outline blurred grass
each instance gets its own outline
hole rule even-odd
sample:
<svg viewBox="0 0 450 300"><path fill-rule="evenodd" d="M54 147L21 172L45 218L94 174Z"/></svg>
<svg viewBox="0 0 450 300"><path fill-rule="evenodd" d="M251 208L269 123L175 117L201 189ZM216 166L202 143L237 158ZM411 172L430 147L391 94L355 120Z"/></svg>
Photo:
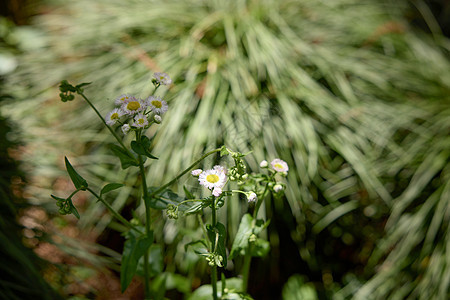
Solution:
<svg viewBox="0 0 450 300"><path fill-rule="evenodd" d="M117 172L116 161L108 150L96 144L111 141L93 114L81 101L62 104L55 99L57 82L65 78L78 82L95 82L85 91L105 114L117 95L128 92L144 97L151 91L150 78L153 71L166 71L174 80L169 99L170 110L158 132L153 152L161 159L148 170L152 186L165 182L203 152L224 144L242 152L254 150L248 166L255 171L260 160L280 157L291 165L286 199L288 204L268 202L266 213L277 220L297 249L293 250L305 262L310 278L327 297L389 299L411 296L425 299L446 295L450 280L448 266L448 214L450 88L449 41L437 33L430 37L411 28L404 16L409 7L404 1L274 1L270 0L221 2L217 1L95 1L80 0L76 2L50 1L41 7L41 13L33 19L33 26L14 28L19 50L17 69L6 77L4 92L14 99L1 110L21 125L28 147L23 156L34 179L29 187L29 200L55 212L56 208L49 197L59 177L64 175L62 156L68 155L83 175L99 186L106 181L127 181L127 186L134 186L133 171ZM158 240L168 243L168 253L175 253L176 268L187 274L183 245L198 233L184 231L195 226L195 219L180 220L175 224L158 217L157 226L162 229ZM93 225L101 233L110 223L110 217L100 212L97 204L86 201L80 227L86 229ZM234 233L246 204L231 198L221 216ZM118 210L133 205L130 187L110 200ZM182 179L179 184L196 188L194 180ZM277 281L286 281L291 274L280 274ZM275 259L279 245L271 239ZM324 279L328 271L335 275L331 282ZM280 234L273 226L268 235Z"/></svg>

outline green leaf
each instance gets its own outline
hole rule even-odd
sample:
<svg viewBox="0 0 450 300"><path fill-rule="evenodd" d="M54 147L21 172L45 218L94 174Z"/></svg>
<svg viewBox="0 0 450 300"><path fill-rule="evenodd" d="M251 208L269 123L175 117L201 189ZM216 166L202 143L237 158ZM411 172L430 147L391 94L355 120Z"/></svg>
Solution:
<svg viewBox="0 0 450 300"><path fill-rule="evenodd" d="M167 299L164 296L166 292L166 287L167 273L162 273L152 279L150 288L151 290L151 299L158 300L162 300Z"/></svg>
<svg viewBox="0 0 450 300"><path fill-rule="evenodd" d="M122 257L121 269L120 274L121 290L122 294L127 288L136 272L139 260L141 258L151 245L153 241L153 232L150 233L150 236L143 235L136 238L134 234L130 231L127 235L128 238L125 243L123 252Z"/></svg>
<svg viewBox="0 0 450 300"><path fill-rule="evenodd" d="M52 194L51 193L51 197L55 200L60 201L66 201L66 199L55 196Z"/></svg>
<svg viewBox="0 0 450 300"><path fill-rule="evenodd" d="M210 224L206 225L208 237L210 240L212 244L212 249L216 249L216 253L217 253L222 256L223 260L223 266L226 267L227 265L227 260L226 249L225 245L226 231L225 227L222 223L218 222L214 227ZM217 246L216 248L216 237L218 233L218 237Z"/></svg>
<svg viewBox="0 0 450 300"><path fill-rule="evenodd" d="M234 259L237 255L244 254L244 250L248 248L249 239L253 232L252 231L252 225L253 217L249 214L245 214L242 218L232 246L229 259Z"/></svg>
<svg viewBox="0 0 450 300"><path fill-rule="evenodd" d="M78 219L80 219L80 216L76 208L73 204L71 200L69 200L70 202L70 210L73 215Z"/></svg>
<svg viewBox="0 0 450 300"><path fill-rule="evenodd" d="M124 184L116 183L110 183L106 185L102 188L102 189L100 193L100 197L104 194L116 189L120 188L120 187L124 186Z"/></svg>
<svg viewBox="0 0 450 300"><path fill-rule="evenodd" d="M166 273L166 289L168 290L172 289L176 289L180 292L186 295L187 294L191 292L191 280L181 275L169 272Z"/></svg>
<svg viewBox="0 0 450 300"><path fill-rule="evenodd" d="M247 250L249 246L249 239L252 234L257 235L269 225L270 221L265 222L260 219L254 221L253 217L249 214L245 214L242 218L234 241L232 247L229 258L232 259L239 255L244 255ZM262 242L259 243L261 244L257 244L255 249L252 249L252 253L259 254L253 256L261 256L267 249L268 243L267 245ZM253 221L256 224L252 225ZM256 242L258 242L259 238Z"/></svg>
<svg viewBox="0 0 450 300"><path fill-rule="evenodd" d="M113 153L119 158L121 163L122 169L125 169L131 166L139 166L139 164L137 160L134 156L132 156L126 151L122 148L116 145L112 144L111 143L110 147Z"/></svg>
<svg viewBox="0 0 450 300"><path fill-rule="evenodd" d="M161 245L153 244L150 247L149 252L149 256L148 260L150 269L149 268L150 274L150 276L155 276L161 273L162 273L164 266L163 258L162 247ZM144 257L141 257L139 260L137 269L136 274L141 275L139 276L144 276Z"/></svg>
<svg viewBox="0 0 450 300"><path fill-rule="evenodd" d="M67 174L68 172L71 180L72 178L73 185L78 189L85 191L88 185L86 180L78 174L72 166L67 158L68 157L64 157L66 164Z"/></svg>
<svg viewBox="0 0 450 300"><path fill-rule="evenodd" d="M137 141L132 141L131 143L131 147L134 152L140 155L143 155L148 157L152 159L158 159L158 158L152 155L149 150L151 144L151 140L148 137L144 136L143 136L139 142Z"/></svg>
<svg viewBox="0 0 450 300"><path fill-rule="evenodd" d="M65 163L67 171L74 185L77 189L84 190L88 187L88 185L87 181L76 172L72 166L66 156L65 159Z"/></svg>
<svg viewBox="0 0 450 300"><path fill-rule="evenodd" d="M187 199L195 199L195 196L184 186L183 185L183 189L185 193Z"/></svg>
<svg viewBox="0 0 450 300"><path fill-rule="evenodd" d="M208 247L207 243L205 239L200 239L202 240L191 241L193 242L188 243L184 246L184 250L187 251L188 247L193 246L199 244L203 245L205 248L209 248Z"/></svg>

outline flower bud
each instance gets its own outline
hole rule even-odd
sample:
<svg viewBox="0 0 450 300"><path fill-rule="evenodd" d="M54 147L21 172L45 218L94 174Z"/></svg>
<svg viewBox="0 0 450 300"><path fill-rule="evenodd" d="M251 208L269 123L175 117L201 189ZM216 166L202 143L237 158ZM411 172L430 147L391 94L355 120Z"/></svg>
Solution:
<svg viewBox="0 0 450 300"><path fill-rule="evenodd" d="M160 124L161 124L162 120L162 117L159 115L155 115L153 118L155 123Z"/></svg>

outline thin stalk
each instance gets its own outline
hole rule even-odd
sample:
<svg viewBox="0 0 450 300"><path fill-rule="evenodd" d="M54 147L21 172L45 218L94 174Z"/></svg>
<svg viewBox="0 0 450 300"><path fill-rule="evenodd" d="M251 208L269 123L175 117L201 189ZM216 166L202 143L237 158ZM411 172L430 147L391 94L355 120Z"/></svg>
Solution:
<svg viewBox="0 0 450 300"><path fill-rule="evenodd" d="M248 285L248 281L250 269L252 256L251 257L252 247L253 247L252 243L249 243L249 246L245 254L242 269L242 287L241 285L242 292L246 293L247 291ZM255 206L255 209L253 213L252 228L252 232L254 228L255 227L257 215L264 198L265 198L268 191L268 184L266 184L265 188L261 196L259 197Z"/></svg>
<svg viewBox="0 0 450 300"><path fill-rule="evenodd" d="M213 293L213 299L215 300L219 299L217 297L217 267L215 264L212 266L211 277L211 282ZM212 200L212 225L214 229L215 227L217 222L216 217L216 213L215 198L213 195ZM215 247L217 247L217 242L216 240ZM213 250L215 249L210 249Z"/></svg>
<svg viewBox="0 0 450 300"><path fill-rule="evenodd" d="M141 234L143 234L144 233L129 222L123 217L107 202L101 197L94 192L94 191L89 188L87 188L88 191L98 199L98 201L102 202L105 206L111 213L112 215L126 226L129 228L138 232Z"/></svg>
<svg viewBox="0 0 450 300"><path fill-rule="evenodd" d="M82 93L80 94L84 99L87 103L88 103L98 116L111 133L122 147L129 155L130 157L134 157L134 156L123 143L122 139L118 136L114 130L108 125L102 116L88 98Z"/></svg>
<svg viewBox="0 0 450 300"><path fill-rule="evenodd" d="M166 189L166 188L174 183L180 178L193 168L200 162L208 156L215 153L220 151L222 149L220 148L213 150L205 154L200 158L193 163L187 168L176 176L174 179L160 187L160 188L152 192L149 196L150 198L158 194Z"/></svg>

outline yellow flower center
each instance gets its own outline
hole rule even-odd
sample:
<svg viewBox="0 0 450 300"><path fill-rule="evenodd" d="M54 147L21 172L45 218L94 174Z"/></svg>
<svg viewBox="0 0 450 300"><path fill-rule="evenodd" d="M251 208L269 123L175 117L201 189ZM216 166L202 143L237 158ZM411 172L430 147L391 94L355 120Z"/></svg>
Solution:
<svg viewBox="0 0 450 300"><path fill-rule="evenodd" d="M111 120L118 119L119 119L119 114L117 113L113 113L110 118Z"/></svg>
<svg viewBox="0 0 450 300"><path fill-rule="evenodd" d="M127 104L127 109L132 111L137 110L141 107L140 103L137 101L132 101Z"/></svg>
<svg viewBox="0 0 450 300"><path fill-rule="evenodd" d="M211 174L207 176L206 179L207 181L211 183L215 183L219 181L219 176L218 176L215 174Z"/></svg>
<svg viewBox="0 0 450 300"><path fill-rule="evenodd" d="M150 103L153 103L151 104L157 108L161 108L162 106L162 105L161 101L155 100L154 100Z"/></svg>
<svg viewBox="0 0 450 300"><path fill-rule="evenodd" d="M273 166L277 169L282 169L285 167L281 164L278 163Z"/></svg>
<svg viewBox="0 0 450 300"><path fill-rule="evenodd" d="M138 123L140 124L144 124L145 120L144 122L144 119L140 118L142 119L138 119Z"/></svg>

